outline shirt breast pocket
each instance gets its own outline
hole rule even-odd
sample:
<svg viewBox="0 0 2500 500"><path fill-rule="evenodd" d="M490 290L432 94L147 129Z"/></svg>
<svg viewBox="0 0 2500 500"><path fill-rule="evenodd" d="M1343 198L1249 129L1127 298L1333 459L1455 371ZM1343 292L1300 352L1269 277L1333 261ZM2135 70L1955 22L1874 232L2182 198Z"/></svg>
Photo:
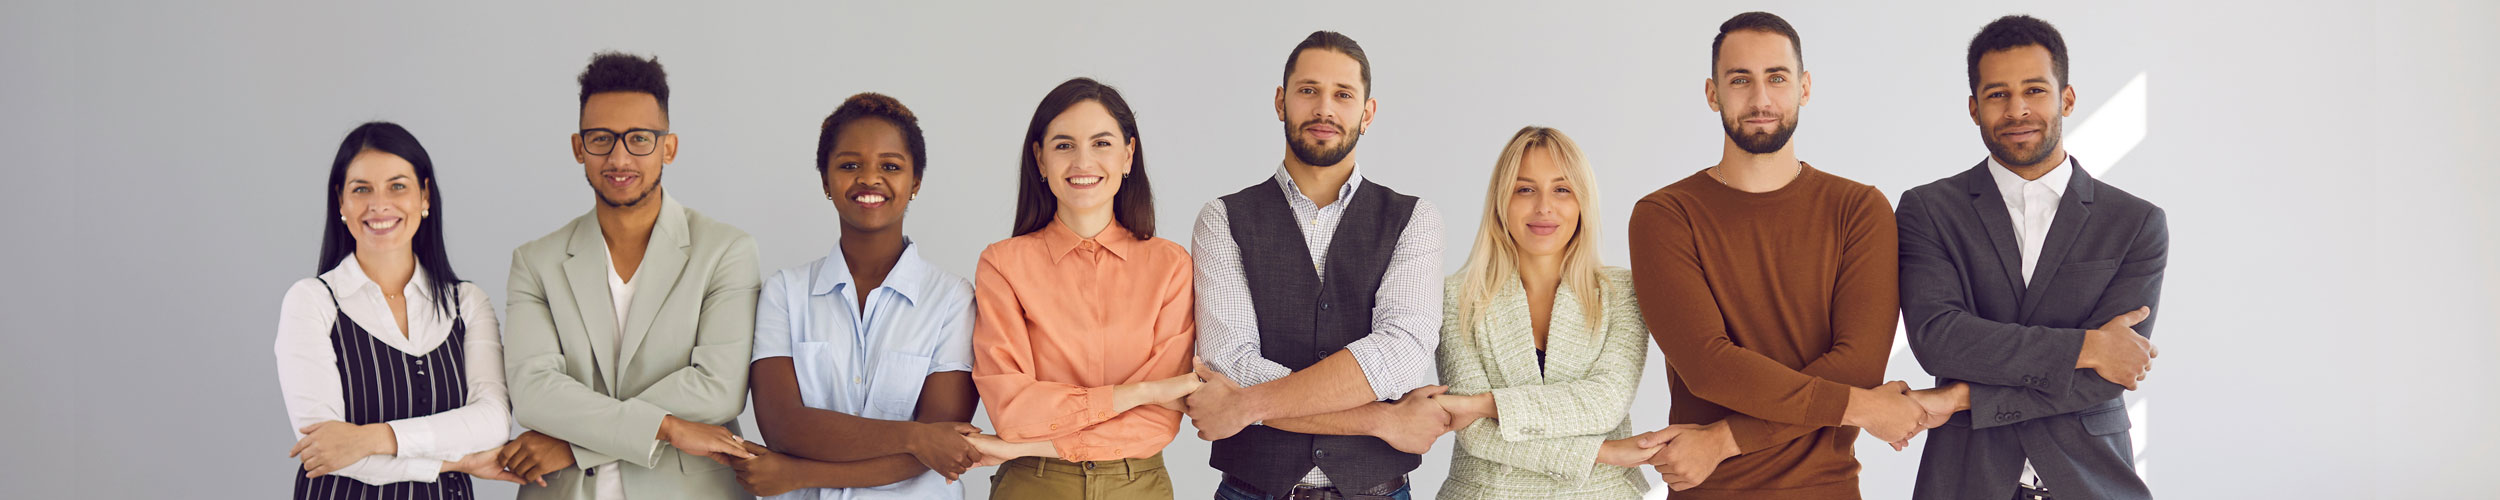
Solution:
<svg viewBox="0 0 2500 500"><path fill-rule="evenodd" d="M917 401L932 362L929 356L915 353L890 351L880 354L869 387L866 407L861 416L871 418L904 421L912 420Z"/></svg>
<svg viewBox="0 0 2500 500"><path fill-rule="evenodd" d="M835 398L844 374L848 372L840 361L849 359L849 354L832 342L810 341L793 342L793 366L803 404L812 408L831 409L837 407L830 404Z"/></svg>

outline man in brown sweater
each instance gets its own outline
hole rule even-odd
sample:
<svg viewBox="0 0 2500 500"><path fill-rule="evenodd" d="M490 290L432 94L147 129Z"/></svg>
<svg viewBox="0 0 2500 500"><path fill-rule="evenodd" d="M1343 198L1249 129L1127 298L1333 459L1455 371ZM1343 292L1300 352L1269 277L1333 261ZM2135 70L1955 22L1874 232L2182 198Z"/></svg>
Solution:
<svg viewBox="0 0 2500 500"><path fill-rule="evenodd" d="M1727 134L1721 162L1644 197L1635 206L1630 225L1631 261L1643 316L1667 361L1672 427L1645 435L1643 445L1662 445L1651 462L1679 498L1858 499L1854 445L1860 427L1897 447L1912 436L1923 414L1900 383L1881 383L1898 316L1897 232L1888 200L1875 188L1821 171L1797 160L1789 138L1810 92L1810 75L1802 69L1801 46L1794 28L1775 15L1752 11L1724 22L1713 48L1713 71L1705 90L1712 109L1720 114Z"/></svg>

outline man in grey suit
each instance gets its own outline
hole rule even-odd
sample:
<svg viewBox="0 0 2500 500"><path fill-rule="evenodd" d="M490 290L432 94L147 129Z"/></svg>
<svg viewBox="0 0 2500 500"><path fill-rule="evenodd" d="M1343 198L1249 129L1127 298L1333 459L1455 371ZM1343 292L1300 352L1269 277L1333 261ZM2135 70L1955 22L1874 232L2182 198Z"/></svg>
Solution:
<svg viewBox="0 0 2500 500"><path fill-rule="evenodd" d="M509 443L498 458L504 467L530 482L519 491L522 499L614 500L624 498L745 498L727 461L752 457L743 448L733 420L743 411L759 281L755 242L744 232L688 209L661 190L661 171L677 155L678 137L668 132L666 75L656 60L611 52L596 55L581 77L581 131L571 137L573 152L594 192L595 208L560 229L513 251L504 337L505 359L515 420L530 430Z"/></svg>
<svg viewBox="0 0 2500 500"><path fill-rule="evenodd" d="M1938 378L1938 388L1911 393L1928 413L1929 434L1913 497L1923 499L2143 499L2151 494L2135 471L2123 391L2137 389L2157 353L2148 338L2166 262L2167 227L2161 208L2091 177L2061 146L2062 117L2072 114L2076 94L2068 81L2064 40L2050 24L2027 16L2006 16L1986 26L1969 46L1970 110L1991 156L1965 172L1905 192L1896 213L1900 238L1901 300L1910 345L1924 369Z"/></svg>

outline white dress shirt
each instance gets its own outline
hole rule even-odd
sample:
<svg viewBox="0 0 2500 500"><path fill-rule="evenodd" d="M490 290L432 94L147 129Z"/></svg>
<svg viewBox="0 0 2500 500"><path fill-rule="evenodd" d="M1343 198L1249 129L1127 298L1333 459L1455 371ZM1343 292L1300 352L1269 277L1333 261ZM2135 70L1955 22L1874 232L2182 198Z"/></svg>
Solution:
<svg viewBox="0 0 2500 500"><path fill-rule="evenodd" d="M635 292L635 286L617 273L612 254L607 254L608 249L602 239L602 252L608 256L609 265L605 266L607 282L612 298L616 329L613 333L615 337L613 345L623 345L628 312ZM594 498L600 500L622 500L626 498L620 468L623 461L614 461L596 467L591 471L594 476ZM620 360L611 359L608 366L621 366ZM602 355L615 356L614 351ZM640 275L638 262L636 275Z"/></svg>
<svg viewBox="0 0 2500 500"><path fill-rule="evenodd" d="M510 435L511 417L507 399L499 331L494 309L482 288L466 282L456 285L459 318L446 317L437 307L429 276L420 265L402 291L410 331L403 334L380 289L364 272L352 254L318 279L306 278L295 283L284 297L274 348L282 393L294 438L300 440L305 435L295 430L323 421L345 421L344 395L330 337L340 313L384 344L412 356L424 356L445 343L456 320L465 328L462 374L468 396L462 407L436 414L387 422L396 437L396 455L370 455L332 474L376 485L407 481L434 482L439 476L443 464L505 443Z"/></svg>
<svg viewBox="0 0 2500 500"><path fill-rule="evenodd" d="M1437 376L1435 362L1442 316L1442 220L1433 203L1419 199L1396 243L1375 296L1371 333L1345 346L1361 368L1378 400L1395 399L1414 389L1433 384ZM1264 357L1254 304L1240 260L1240 245L1232 239L1227 205L1220 198L1204 205L1191 235L1196 297L1197 352L1210 367L1246 387L1289 376L1293 371ZM1305 196L1281 164L1274 177L1291 208L1316 271L1324 282L1326 255L1338 226L1364 180L1359 165L1354 165L1335 202L1323 207ZM1333 484L1315 467L1303 482L1323 486Z"/></svg>
<svg viewBox="0 0 2500 500"><path fill-rule="evenodd" d="M2056 166L2036 180L2025 180L1991 157L1990 164L1996 166L1989 171L2008 209L2020 245L2021 271L2024 285L2028 286L2065 190L2076 166L2070 154L2065 162ZM2025 460L2023 477L2026 484L2039 485L2038 476L2029 461Z"/></svg>

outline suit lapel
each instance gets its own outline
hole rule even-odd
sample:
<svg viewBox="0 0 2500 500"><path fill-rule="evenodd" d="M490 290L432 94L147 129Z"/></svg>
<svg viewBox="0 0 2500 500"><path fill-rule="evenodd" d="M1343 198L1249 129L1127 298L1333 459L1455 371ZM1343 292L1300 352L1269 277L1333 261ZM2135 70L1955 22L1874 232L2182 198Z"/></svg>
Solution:
<svg viewBox="0 0 2500 500"><path fill-rule="evenodd" d="M687 258L685 247L689 240L686 234L687 223L683 208L664 194L662 210L634 279L635 295L627 311L627 318L618 363L619 369L629 366L664 305L684 268Z"/></svg>
<svg viewBox="0 0 2500 500"><path fill-rule="evenodd" d="M1962 184L1972 196L1971 205L1987 234L2001 265L2001 275L2008 290L2016 290L2018 301L2027 296L2021 270L2020 242L2012 226L2011 216L2000 192L1996 187L1987 168L1994 168L1984 158L1979 165L1962 175Z"/></svg>
<svg viewBox="0 0 2500 500"><path fill-rule="evenodd" d="M567 247L569 256L563 265L565 280L570 285L577 310L592 349L591 357L598 372L597 376L611 392L615 386L618 358L612 357L616 351L614 306L607 279L609 262L599 227L593 215L586 215L575 222L573 233Z"/></svg>
<svg viewBox="0 0 2500 500"><path fill-rule="evenodd" d="M2060 199L2058 212L2043 243L2041 254L2035 264L2029 288L2023 296L2017 322L2028 324L2032 322L2031 316L2039 305L2039 299L2052 284L2076 240L2089 222L2091 212L2089 207L2093 194L2093 181L2077 161L2061 167L2074 169L2064 194Z"/></svg>
<svg viewBox="0 0 2500 500"><path fill-rule="evenodd" d="M1496 388L1539 383L1541 378L1534 364L1532 320L1522 285L1516 275L1510 275L1498 284L1493 298L1479 313L1474 330L1475 342L1483 347L1485 361L1499 377L1490 381L1490 387Z"/></svg>
<svg viewBox="0 0 2500 500"><path fill-rule="evenodd" d="M1567 284L1558 288L1553 311L1549 314L1549 331L1547 337L1547 361L1542 374L1545 380L1576 379L1593 360L1599 345L1588 318L1584 317L1583 303Z"/></svg>

